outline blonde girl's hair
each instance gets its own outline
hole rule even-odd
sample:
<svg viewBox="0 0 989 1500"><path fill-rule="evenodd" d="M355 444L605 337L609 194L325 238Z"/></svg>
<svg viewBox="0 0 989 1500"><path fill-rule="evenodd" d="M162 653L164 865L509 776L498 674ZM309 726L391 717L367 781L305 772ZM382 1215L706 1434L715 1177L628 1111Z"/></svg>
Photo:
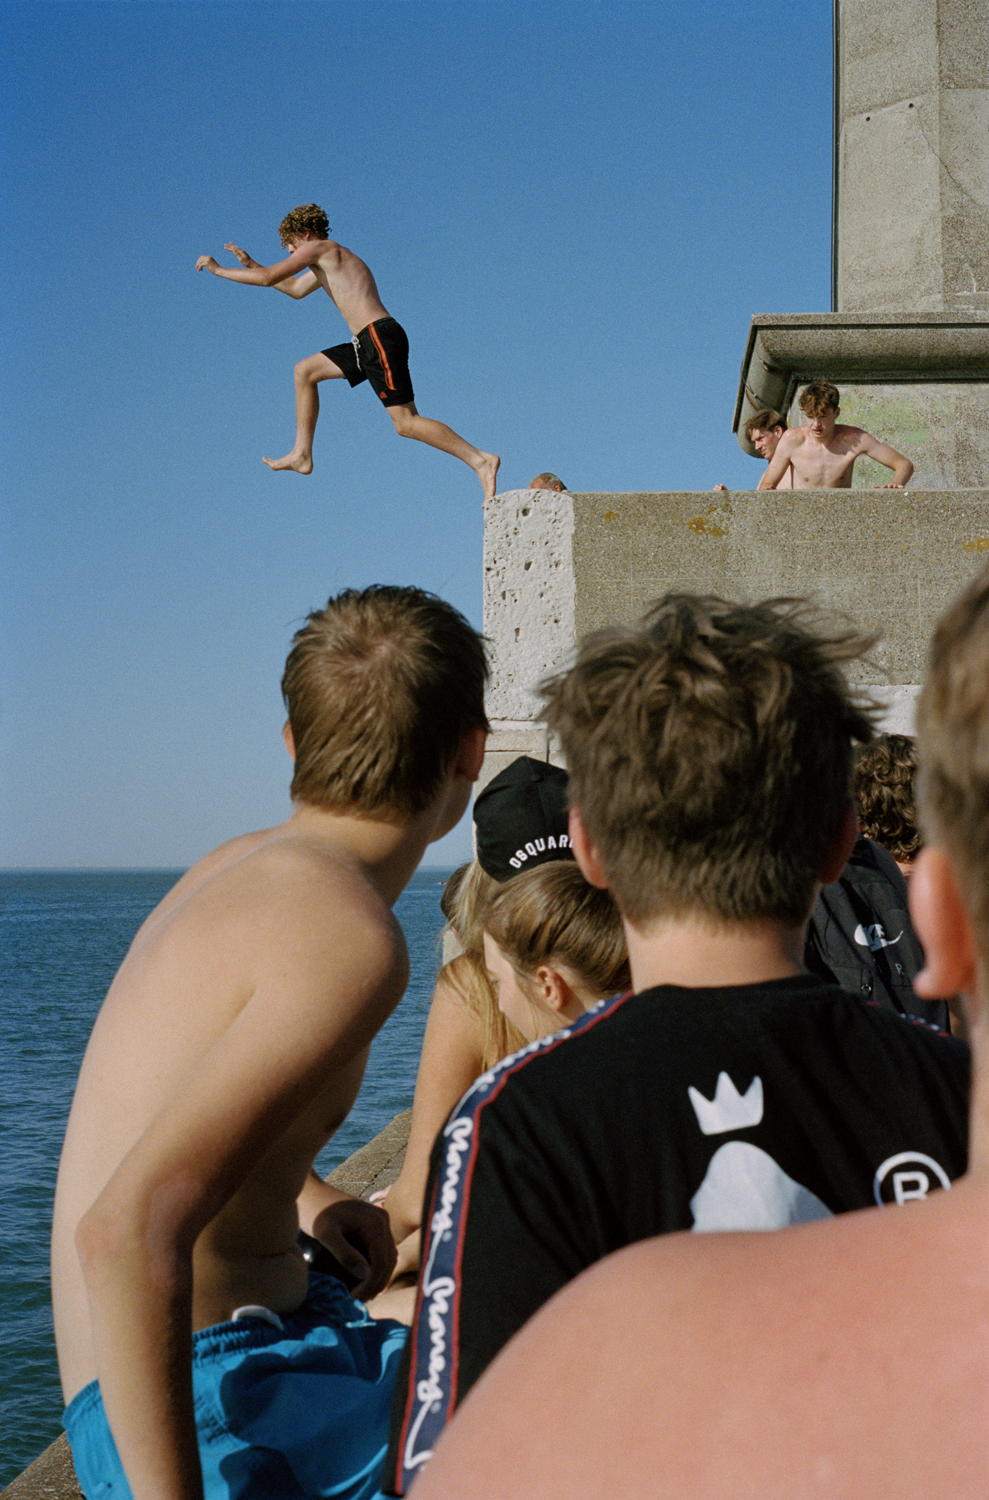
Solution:
<svg viewBox="0 0 989 1500"><path fill-rule="evenodd" d="M445 915L460 941L463 952L444 967L442 976L480 1023L482 1032L482 1071L527 1045L527 1040L499 1009L497 996L484 963L483 939L487 906L493 895L501 888L496 880L485 872L476 859L466 867L444 907Z"/></svg>
<svg viewBox="0 0 989 1500"><path fill-rule="evenodd" d="M599 999L629 989L631 981L625 937L619 912L609 892L588 884L574 861L551 861L517 876L497 889L487 904L484 927L524 983L544 963L564 970Z"/></svg>

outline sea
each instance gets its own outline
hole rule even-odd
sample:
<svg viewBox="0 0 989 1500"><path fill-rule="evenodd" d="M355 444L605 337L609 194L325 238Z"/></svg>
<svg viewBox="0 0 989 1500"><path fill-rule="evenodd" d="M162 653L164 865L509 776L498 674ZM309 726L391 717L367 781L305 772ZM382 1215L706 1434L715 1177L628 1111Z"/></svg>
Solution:
<svg viewBox="0 0 989 1500"><path fill-rule="evenodd" d="M62 1404L52 1332L48 1261L50 1221L58 1159L75 1082L87 1039L103 997L139 925L181 875L181 870L56 871L0 872L0 1212L0 1489L18 1475L60 1433ZM418 871L395 907L411 952L411 977L405 996L374 1042L362 1089L350 1116L316 1162L324 1177L410 1104L432 987L441 962L442 917L438 901L449 870L431 868Z"/></svg>

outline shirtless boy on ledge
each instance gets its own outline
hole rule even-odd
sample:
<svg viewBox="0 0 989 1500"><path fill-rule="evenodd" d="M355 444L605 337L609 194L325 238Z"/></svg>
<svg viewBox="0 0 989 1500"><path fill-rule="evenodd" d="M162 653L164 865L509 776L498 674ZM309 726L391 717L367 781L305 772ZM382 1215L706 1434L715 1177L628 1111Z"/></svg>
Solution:
<svg viewBox="0 0 989 1500"><path fill-rule="evenodd" d="M327 238L329 229L326 213L315 203L293 209L278 226L282 245L290 252L287 258L269 267L261 266L236 244L228 243L223 247L235 255L244 270L222 268L211 255L201 255L195 269L207 269L215 276L252 285L274 288L297 300L321 287L331 297L354 336L351 343L330 347L295 365L297 432L293 449L281 459L262 459L273 470L291 469L303 475L313 472L312 445L319 412L318 382L345 377L352 387L367 380L386 408L399 435L418 440L461 459L477 473L486 499L493 497L500 457L473 447L445 424L418 414L408 367L408 340L404 330L387 312L379 297L374 277L366 264L345 247Z"/></svg>
<svg viewBox="0 0 989 1500"><path fill-rule="evenodd" d="M913 464L901 454L860 428L837 423L840 397L837 387L821 379L808 385L798 403L808 420L803 426L789 429L782 435L758 486L760 490L780 488L785 474L790 470L793 488L851 488L853 467L857 457L868 456L893 471L893 480L883 488L904 488L913 473Z"/></svg>
<svg viewBox="0 0 989 1500"><path fill-rule="evenodd" d="M364 1500L377 1496L401 1324L372 1320L335 1277L310 1271L296 1240L300 1226L335 1254L365 1300L384 1288L396 1258L385 1213L321 1182L311 1163L348 1114L359 1090L371 1041L403 994L409 972L405 942L391 909L430 844L459 821L483 758L485 660L482 640L456 609L413 588L378 587L339 594L299 629L282 678L295 810L284 824L234 839L194 865L143 924L103 1003L82 1064L58 1173L52 1247L54 1321L69 1436L78 1477L88 1499L186 1500L302 1494Z"/></svg>

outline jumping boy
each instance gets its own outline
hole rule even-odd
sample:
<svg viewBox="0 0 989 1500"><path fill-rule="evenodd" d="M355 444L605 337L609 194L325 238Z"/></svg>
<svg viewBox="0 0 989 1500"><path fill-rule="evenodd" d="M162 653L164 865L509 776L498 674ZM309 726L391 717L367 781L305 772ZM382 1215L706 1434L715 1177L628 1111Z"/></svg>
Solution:
<svg viewBox="0 0 989 1500"><path fill-rule="evenodd" d="M315 203L294 208L278 226L282 245L290 252L288 258L269 267L262 266L234 243L223 246L236 256L244 270L222 268L211 255L200 256L195 266L219 277L252 285L274 288L297 300L322 287L337 307L354 336L350 343L330 347L295 365L297 432L293 449L281 459L262 459L273 470L291 469L303 475L313 472L312 445L319 412L318 383L329 379L346 378L352 387L367 380L386 408L399 435L418 440L459 458L477 473L486 499L493 497L500 457L475 448L442 422L418 414L408 367L409 346L405 331L385 310L369 267L349 250L330 239L326 213Z"/></svg>
<svg viewBox="0 0 989 1500"><path fill-rule="evenodd" d="M767 1235L670 1236L622 1250L573 1282L513 1340L471 1393L415 1492L416 1500L563 1500L597 1495L714 1500L872 1500L893 1495L921 1500L989 1495L989 911L989 572L984 571L939 622L919 711L920 809L927 845L918 856L909 898L928 964L916 983L927 997L963 993L974 1057L969 1171L951 1190L898 1210L877 1209ZM893 1170L916 1174L924 1166L904 1161Z"/></svg>
<svg viewBox="0 0 989 1500"><path fill-rule="evenodd" d="M300 1226L334 1253L366 1299L383 1288L395 1259L385 1214L323 1183L311 1169L315 1157L345 1118L359 1090L371 1040L398 1002L409 974L405 943L391 910L429 843L451 828L463 812L483 757L485 660L482 640L451 605L415 589L380 587L335 596L298 631L283 677L295 810L284 824L225 843L193 867L142 925L100 1011L82 1064L60 1164L53 1225L52 1278L56 1338L75 1468L88 1500L111 1492L141 1500L222 1500L254 1494L376 1496L400 1325L372 1321L336 1278L310 1272L296 1240Z"/></svg>
<svg viewBox="0 0 989 1500"><path fill-rule="evenodd" d="M781 436L758 486L760 490L781 488L784 476L790 468L793 488L851 488L854 462L860 457L868 456L893 471L894 479L883 488L904 488L914 471L912 462L862 429L838 423L840 395L836 385L820 379L808 385L798 403L807 418L805 425L790 429Z"/></svg>
<svg viewBox="0 0 989 1500"><path fill-rule="evenodd" d="M615 628L585 639L573 668L547 685L547 719L568 763L572 847L586 877L611 890L625 927L634 990L492 1068L464 1097L437 1143L426 1201L418 1307L396 1392L385 1485L406 1493L459 1402L506 1342L564 1284L614 1250L674 1230L774 1229L876 1204L920 1197L959 1176L965 1168L968 1058L965 1045L802 972L803 931L818 888L842 869L856 832L850 793L853 741L871 737L870 714L845 681L843 669L868 643L793 600L743 606L712 598L668 595L637 627ZM570 1494L659 1494L663 1467L652 1465L639 1485L573 1481ZM498 1494L540 1494L508 1443ZM567 1370L543 1392L555 1412L577 1394ZM622 1296L628 1325L661 1328L641 1300ZM622 1355L630 1371L639 1365L641 1344L629 1333ZM453 1498L478 1493L469 1485L447 1491ZM583 1347L592 1363L597 1343L591 1334ZM531 1398L514 1409L533 1420ZM658 1410L664 1382L652 1386Z"/></svg>

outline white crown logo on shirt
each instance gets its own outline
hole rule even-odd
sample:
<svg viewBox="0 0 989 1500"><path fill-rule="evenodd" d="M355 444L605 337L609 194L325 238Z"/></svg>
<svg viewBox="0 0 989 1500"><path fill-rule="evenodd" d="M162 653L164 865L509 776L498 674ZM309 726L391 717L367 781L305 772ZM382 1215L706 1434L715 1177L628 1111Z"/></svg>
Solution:
<svg viewBox="0 0 989 1500"><path fill-rule="evenodd" d="M703 1135L713 1135L758 1124L762 1120L764 1106L762 1081L758 1075L754 1077L745 1095L741 1096L728 1074L722 1070L718 1077L714 1100L709 1100L693 1086L688 1086L688 1094Z"/></svg>

